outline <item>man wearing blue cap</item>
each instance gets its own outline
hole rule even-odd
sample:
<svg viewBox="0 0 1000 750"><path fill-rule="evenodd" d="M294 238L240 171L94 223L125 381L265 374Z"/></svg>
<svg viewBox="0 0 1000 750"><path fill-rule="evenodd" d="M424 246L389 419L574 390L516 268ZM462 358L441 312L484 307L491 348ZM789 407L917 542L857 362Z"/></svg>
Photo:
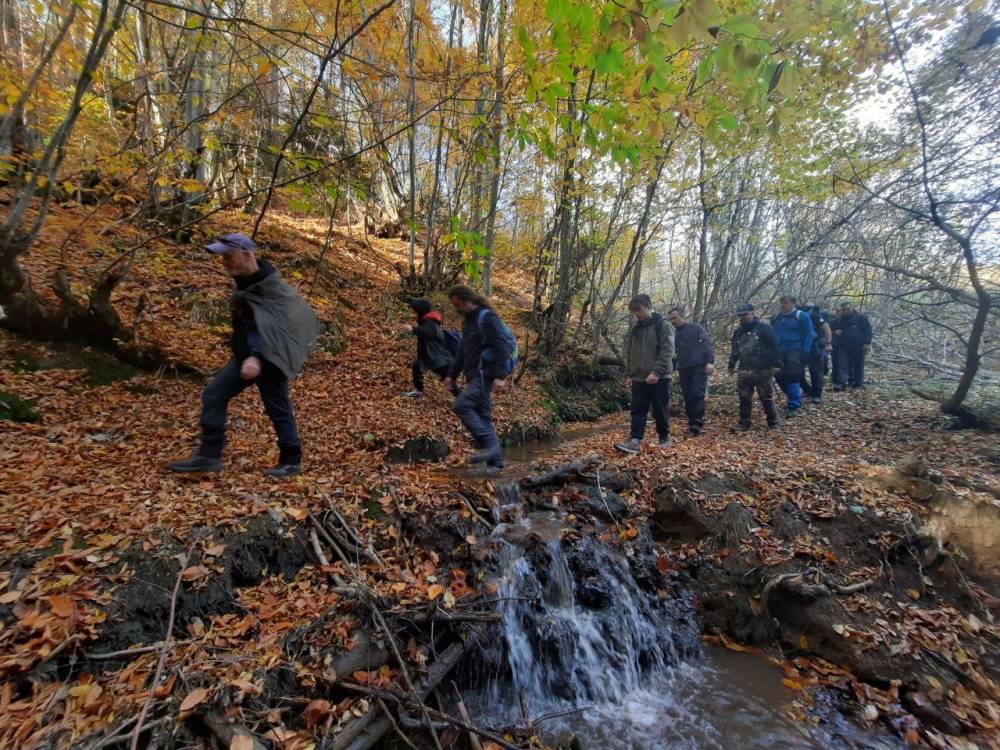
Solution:
<svg viewBox="0 0 1000 750"><path fill-rule="evenodd" d="M226 271L237 285L230 302L233 328L229 343L233 356L208 384L202 393L201 446L193 457L167 465L172 472L220 472L229 401L256 382L266 412L277 434L279 451L278 466L263 472L269 477L285 477L300 474L302 453L289 393L289 380L300 372L318 337L319 323L313 311L296 290L286 283L268 261L256 257L257 246L251 238L241 233L224 234L206 247L207 251L220 257Z"/></svg>

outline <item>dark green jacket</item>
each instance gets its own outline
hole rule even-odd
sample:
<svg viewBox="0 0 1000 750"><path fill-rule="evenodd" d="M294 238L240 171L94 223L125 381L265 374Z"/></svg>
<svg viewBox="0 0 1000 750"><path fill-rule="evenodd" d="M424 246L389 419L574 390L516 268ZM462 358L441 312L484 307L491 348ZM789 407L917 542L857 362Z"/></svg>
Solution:
<svg viewBox="0 0 1000 750"><path fill-rule="evenodd" d="M300 372L308 356L315 347L320 330L320 324L312 309L293 287L287 284L275 270L243 289L234 290L231 301L234 310L247 306L252 313L253 324L257 334L256 347L262 357L276 366L290 379Z"/></svg>
<svg viewBox="0 0 1000 750"><path fill-rule="evenodd" d="M671 376L674 347L671 326L659 314L654 313L649 320L633 324L627 335L624 348L626 364L626 375L635 382L644 381L652 371L662 378Z"/></svg>

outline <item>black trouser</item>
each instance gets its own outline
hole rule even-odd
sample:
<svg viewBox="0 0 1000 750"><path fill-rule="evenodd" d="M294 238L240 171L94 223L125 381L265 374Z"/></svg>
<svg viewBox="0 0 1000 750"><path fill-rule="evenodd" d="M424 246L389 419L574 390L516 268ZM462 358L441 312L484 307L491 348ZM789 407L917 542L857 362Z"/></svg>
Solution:
<svg viewBox="0 0 1000 750"><path fill-rule="evenodd" d="M225 437L228 405L231 400L253 384L257 385L265 410L273 425L277 435L280 454L279 463L300 464L302 455L295 419L289 396L289 382L287 376L276 366L261 357L261 373L255 381L247 380L241 376L242 361L234 356L213 378L206 386L202 394L201 435L200 455L212 458L221 458Z"/></svg>
<svg viewBox="0 0 1000 750"><path fill-rule="evenodd" d="M681 389L684 399L685 412L688 420L689 429L693 432L700 432L704 425L705 409L705 402L708 377L704 364L693 367L680 369L678 371Z"/></svg>
<svg viewBox="0 0 1000 750"><path fill-rule="evenodd" d="M737 384L739 396L739 420L741 425L750 426L751 422L753 397L755 390L761 402L768 424L772 425L777 424L777 412L774 400L773 375L770 369L759 370L739 371L737 379Z"/></svg>
<svg viewBox="0 0 1000 750"><path fill-rule="evenodd" d="M663 377L654 384L649 384L643 381L633 381L631 385L631 437L640 440L644 437L648 412L652 409L658 435L661 439L669 437L668 409L670 390L670 377Z"/></svg>
<svg viewBox="0 0 1000 750"><path fill-rule="evenodd" d="M412 380L415 390L423 392L424 388L424 372L428 371L418 359L413 361L411 366ZM442 381L447 377L449 366L446 364L432 370Z"/></svg>
<svg viewBox="0 0 1000 750"><path fill-rule="evenodd" d="M814 348L810 353L807 364L807 371L803 370L802 386L804 393L813 398L821 398L823 391L826 354L823 349L818 350ZM808 383L806 377L806 371L808 374Z"/></svg>
<svg viewBox="0 0 1000 750"><path fill-rule="evenodd" d="M866 354L863 345L839 346L837 364L836 381L840 386L849 385L853 387L860 387L864 385L864 374Z"/></svg>

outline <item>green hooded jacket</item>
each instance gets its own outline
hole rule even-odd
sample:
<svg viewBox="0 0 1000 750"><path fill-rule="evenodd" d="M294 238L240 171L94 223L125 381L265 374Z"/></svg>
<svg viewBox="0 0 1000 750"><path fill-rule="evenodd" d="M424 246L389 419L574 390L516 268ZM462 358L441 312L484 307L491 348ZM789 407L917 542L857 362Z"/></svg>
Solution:
<svg viewBox="0 0 1000 750"><path fill-rule="evenodd" d="M659 314L654 313L649 320L635 323L629 330L625 343L626 375L634 382L644 381L651 372L655 372L661 379L670 376L672 371L674 348L671 326Z"/></svg>

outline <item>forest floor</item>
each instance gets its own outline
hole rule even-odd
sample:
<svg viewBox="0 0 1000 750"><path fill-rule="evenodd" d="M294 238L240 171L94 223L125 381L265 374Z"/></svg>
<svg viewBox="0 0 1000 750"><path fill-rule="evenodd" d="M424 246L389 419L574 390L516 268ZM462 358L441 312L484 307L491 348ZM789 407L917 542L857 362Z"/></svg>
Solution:
<svg viewBox="0 0 1000 750"><path fill-rule="evenodd" d="M274 214L263 228L269 258L341 332L342 340L317 353L291 388L305 451L305 474L287 482L265 481L259 473L277 457L270 425L252 393L233 402L226 470L214 476L170 475L163 464L190 451L196 434L201 379L126 369L101 354L70 345L36 343L0 331L0 401L16 394L26 421L0 421L0 747L124 747L139 720L164 745L214 741L228 747L337 747L328 741L375 710L378 690L390 692L434 668L434 646L415 637L399 640L405 671L393 657L342 661L372 629L370 609L441 620L488 600L489 524L497 479L454 468L471 450L436 380L424 401L405 400L414 343L396 330L410 319L393 265L404 260L405 243L337 232L318 282L313 282L325 226ZM714 378L706 432L627 459L610 447L616 432L594 432L556 447L533 466L515 465L505 476L513 479L587 457L587 465L630 477L619 489L630 518L578 510L581 489L571 478L554 483L545 502L573 510L569 525L625 552L651 553L664 589L693 592L707 637L736 650L759 649L781 659L788 688L799 693L803 722L815 686L832 686L856 700L860 718L921 747L998 748L1000 461L995 434L950 430L934 405L882 388L833 395L776 430L731 435L736 396L728 375ZM114 302L143 343L206 372L225 362L227 280L199 248L162 242L144 251ZM86 230L67 239L74 209L53 220L26 262L38 286L64 251L72 269L91 268L115 254L107 239ZM497 400L500 432L540 434L553 428L552 404L531 372ZM388 462L389 450L413 438L447 442L452 452L442 461L414 465ZM496 297L501 314L515 322L532 298L526 283L514 273L500 276ZM217 231L242 220L235 214L218 216ZM445 309L446 325L459 327L453 312Z"/></svg>

